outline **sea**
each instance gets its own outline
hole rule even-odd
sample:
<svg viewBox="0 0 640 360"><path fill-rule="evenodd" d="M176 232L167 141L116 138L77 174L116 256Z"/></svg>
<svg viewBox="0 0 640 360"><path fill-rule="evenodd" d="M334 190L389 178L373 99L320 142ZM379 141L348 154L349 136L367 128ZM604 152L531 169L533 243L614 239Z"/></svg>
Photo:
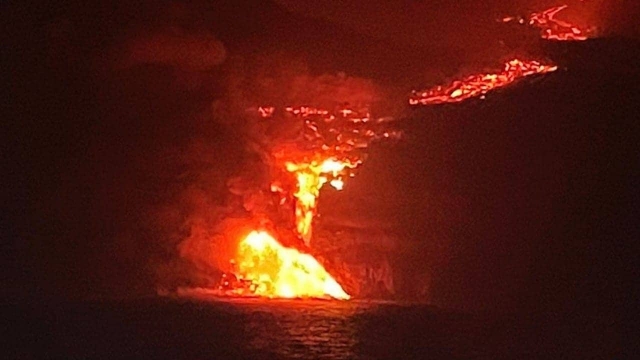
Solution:
<svg viewBox="0 0 640 360"><path fill-rule="evenodd" d="M249 298L189 298L169 296L127 300L89 301L3 305L4 359L570 359L623 358L623 351L605 319L556 317L551 315L514 314L501 316L446 310L423 304L385 301L288 300Z"/></svg>

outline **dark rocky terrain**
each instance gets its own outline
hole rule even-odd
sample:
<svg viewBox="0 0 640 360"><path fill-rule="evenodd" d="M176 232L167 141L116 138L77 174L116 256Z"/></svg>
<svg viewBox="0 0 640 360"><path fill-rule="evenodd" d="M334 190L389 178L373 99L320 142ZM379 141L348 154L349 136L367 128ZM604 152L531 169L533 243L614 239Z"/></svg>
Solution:
<svg viewBox="0 0 640 360"><path fill-rule="evenodd" d="M465 44L443 47L389 41L325 20L291 13L274 3L202 2L192 6L64 4L57 6L6 5L14 14L4 35L10 67L5 85L11 90L3 127L6 183L3 187L3 235L7 240L3 291L10 297L40 297L133 296L156 293L157 268L162 266L180 282L189 277L175 248L189 234L184 217L197 212L205 224L222 212L228 192L226 180L254 158L247 154L241 129L230 116L223 122L212 121L211 109L225 108L230 74L242 71L251 80L253 65L274 58L301 61L311 76L341 72L373 81L385 96L375 111L400 119L406 135L401 143L373 145L365 165L343 192L323 195L321 207L328 239L343 230L357 245L375 286L392 283L396 296L420 299L445 307L514 310L534 308L565 310L579 308L611 312L628 303L627 290L634 273L629 248L638 235L638 195L634 185L638 164L638 41L615 37L576 43L527 42L528 51L550 58L562 67L557 73L523 81L488 95L486 101L473 100L460 104L411 109L405 102L411 89L441 82L458 74L499 64L500 58L526 49L498 44L495 50L469 57L458 49L483 45ZM191 40L203 32L223 42L227 56L221 65L215 56L207 70L194 69L191 61L148 59L126 69L113 64L136 34L176 28ZM341 247L338 237L333 252L358 253ZM204 279L212 279L202 268L197 268Z"/></svg>

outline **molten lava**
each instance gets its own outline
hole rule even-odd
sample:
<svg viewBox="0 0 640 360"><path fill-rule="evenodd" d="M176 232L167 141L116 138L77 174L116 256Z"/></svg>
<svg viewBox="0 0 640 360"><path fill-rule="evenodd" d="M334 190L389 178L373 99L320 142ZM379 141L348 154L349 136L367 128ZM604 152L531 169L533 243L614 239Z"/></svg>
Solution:
<svg viewBox="0 0 640 360"><path fill-rule="evenodd" d="M342 190L346 178L355 176L353 170L362 164L366 155L362 151L373 141L379 139L398 138L401 134L388 128L388 119L372 119L367 108L356 110L347 106L339 106L332 111L320 108L302 106L300 107L285 107L285 116L292 116L299 119L303 125L301 134L294 146L276 147L273 152L277 162L295 181L287 181L276 177L271 187L272 191L282 195L281 204L285 204L290 200L294 201L296 229L307 246L310 246L313 220L317 214L316 210L320 189L327 183L337 190ZM260 110L260 117L271 116L276 112ZM269 107L262 107L259 109L269 109Z"/></svg>
<svg viewBox="0 0 640 360"><path fill-rule="evenodd" d="M236 295L253 295L269 297L292 298L300 298L311 297L318 298L329 297L337 299L346 300L350 297L335 280L313 256L302 253L295 249L284 247L268 233L261 231L253 231L240 242L235 261L237 268L236 272L237 282L245 284L244 286L234 286L232 292ZM229 280L225 285L229 286Z"/></svg>
<svg viewBox="0 0 640 360"><path fill-rule="evenodd" d="M582 27L564 20L557 19L556 15L560 12L568 8L568 5L561 5L536 13L532 13L527 20L522 18L510 17L503 18L501 22L511 22L515 20L522 24L527 24L541 30L541 36L543 39L560 41L581 41L586 40L594 33L595 29Z"/></svg>
<svg viewBox="0 0 640 360"><path fill-rule="evenodd" d="M300 131L268 147L273 163L270 191L280 197L279 205L286 209L291 206L294 217L277 225L295 227L300 238L309 248L312 235L312 223L317 214L317 206L321 188L327 183L338 190L343 189L345 178L354 176L353 170L362 164L365 154L361 151L376 139L396 138L401 134L388 128L388 119L372 119L367 109L355 110L343 104L330 111L325 109L305 106L284 108L282 112L271 106L257 107L257 114L261 121L273 121L292 120L290 124L298 124ZM345 300L351 298L340 285L312 255L282 245L267 232L255 230L240 242L236 256L232 261L233 271L224 275L219 289L225 295L255 296L291 298L318 297L328 297Z"/></svg>
<svg viewBox="0 0 640 360"><path fill-rule="evenodd" d="M296 226L298 232L301 236L307 246L309 246L312 232L312 221L316 214L317 199L319 195L320 188L328 182L333 187L337 190L342 190L344 183L343 179L349 169L353 169L359 165L361 161L351 162L348 160L339 160L335 158L330 158L320 162L315 160L308 163L302 163L286 162L286 170L296 175L297 183L297 189L293 196L296 198L295 208Z"/></svg>
<svg viewBox="0 0 640 360"><path fill-rule="evenodd" d="M388 123L391 118L372 118L368 108L355 109L345 105L337 107L332 111L325 109L305 106L297 107L286 107L286 113L299 119L304 123L301 147L309 150L313 150L313 154L320 154L326 156L330 153L344 154L366 148L373 141L380 139L399 138L400 133L389 128Z"/></svg>
<svg viewBox="0 0 640 360"><path fill-rule="evenodd" d="M508 85L523 77L551 72L557 70L557 66L553 65L546 65L536 61L529 61L514 59L507 62L501 72L472 75L461 80L457 80L446 86L437 86L433 88L421 91L414 91L409 100L410 105L425 105L460 102L473 97L483 96L488 92L497 88L503 87Z"/></svg>

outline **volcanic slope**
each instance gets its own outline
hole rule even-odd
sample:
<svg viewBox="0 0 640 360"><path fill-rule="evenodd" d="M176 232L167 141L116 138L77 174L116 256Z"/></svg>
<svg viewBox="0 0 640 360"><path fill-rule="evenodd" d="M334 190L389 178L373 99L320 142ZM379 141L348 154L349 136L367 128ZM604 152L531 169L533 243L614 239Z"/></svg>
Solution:
<svg viewBox="0 0 640 360"><path fill-rule="evenodd" d="M640 72L636 65L640 59L637 43L621 39L603 39L577 43L544 43L545 52L561 67L558 72L528 79L488 94L486 100L472 99L462 103L411 107L411 119L403 123L406 138L396 146L371 156L368 166L387 169L397 187L405 190L396 201L398 227L414 250L402 261L405 272L431 278L429 296L434 304L458 308L486 308L506 310L592 310L608 314L630 304L628 297L632 261L628 250L640 233L635 223L638 216L638 192L634 185L640 163L639 154ZM364 172L358 181L376 183L375 178L366 179Z"/></svg>

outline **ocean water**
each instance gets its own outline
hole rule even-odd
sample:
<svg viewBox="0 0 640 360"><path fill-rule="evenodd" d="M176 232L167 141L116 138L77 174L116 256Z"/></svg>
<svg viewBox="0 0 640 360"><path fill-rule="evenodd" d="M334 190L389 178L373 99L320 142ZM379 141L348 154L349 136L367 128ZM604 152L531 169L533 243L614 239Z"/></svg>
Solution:
<svg viewBox="0 0 640 360"><path fill-rule="evenodd" d="M132 301L102 301L55 304L40 303L3 306L3 313L10 315L3 322L7 331L4 348L6 359L74 358L81 359L353 359L443 359L614 358L619 350L604 325L590 321L582 323L549 317L535 318L524 316L494 317L444 311L425 305L388 302L304 300L152 298Z"/></svg>

